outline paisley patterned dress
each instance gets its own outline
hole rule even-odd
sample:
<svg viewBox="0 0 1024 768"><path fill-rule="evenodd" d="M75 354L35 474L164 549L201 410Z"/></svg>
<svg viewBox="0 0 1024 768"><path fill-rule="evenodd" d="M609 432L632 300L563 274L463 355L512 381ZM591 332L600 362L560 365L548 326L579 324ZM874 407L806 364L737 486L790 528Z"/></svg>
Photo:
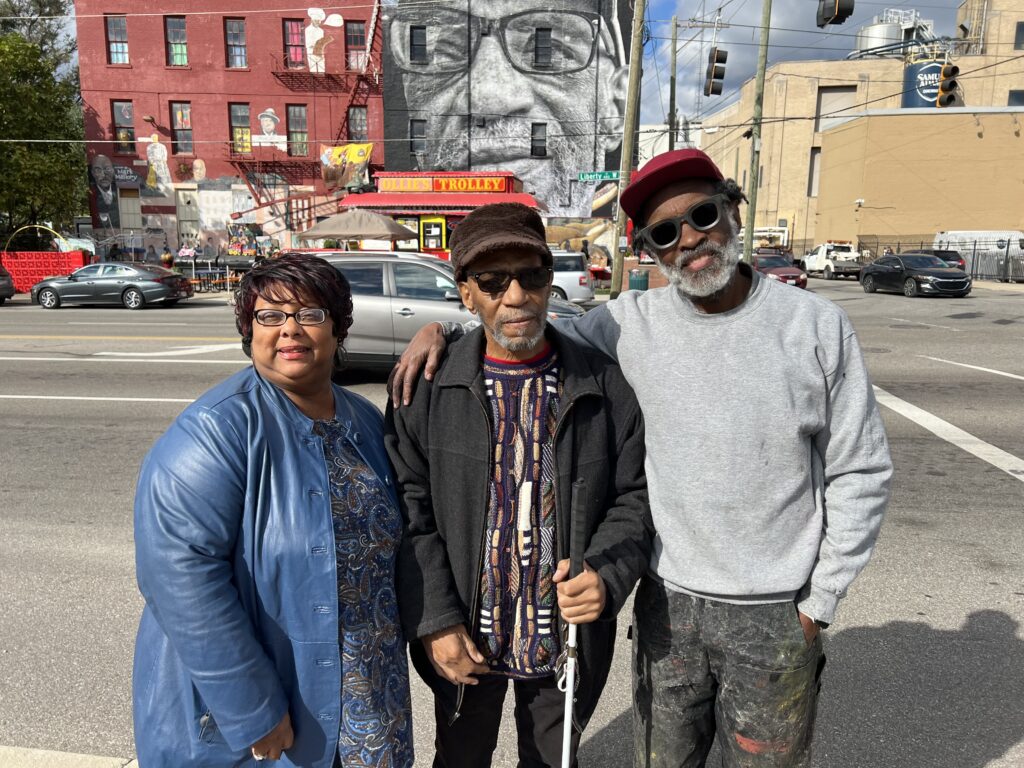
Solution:
<svg viewBox="0 0 1024 768"><path fill-rule="evenodd" d="M342 721L339 736L338 763L345 768L408 768L413 765L410 693L406 649L399 622L395 585L395 562L402 529L401 513L371 467L361 457L356 446L361 436L349 434L348 427L336 421L316 421L313 431L322 438L329 477L336 546L339 604L339 636L342 670Z"/></svg>

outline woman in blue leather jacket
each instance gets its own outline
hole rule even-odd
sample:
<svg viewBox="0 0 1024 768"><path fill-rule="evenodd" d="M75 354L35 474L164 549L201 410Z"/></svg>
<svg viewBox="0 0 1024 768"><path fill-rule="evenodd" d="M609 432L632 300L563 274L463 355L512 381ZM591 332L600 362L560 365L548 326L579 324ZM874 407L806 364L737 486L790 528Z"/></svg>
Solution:
<svg viewBox="0 0 1024 768"><path fill-rule="evenodd" d="M406 646L399 627L393 569L402 523L383 443L382 416L371 403L331 382L353 313L349 283L327 261L295 254L262 263L244 276L236 297L236 321L254 364L204 394L181 414L144 459L135 500L136 577L146 603L137 638L133 678L135 738L141 768L242 766L270 758L286 766L408 768L413 760Z"/></svg>

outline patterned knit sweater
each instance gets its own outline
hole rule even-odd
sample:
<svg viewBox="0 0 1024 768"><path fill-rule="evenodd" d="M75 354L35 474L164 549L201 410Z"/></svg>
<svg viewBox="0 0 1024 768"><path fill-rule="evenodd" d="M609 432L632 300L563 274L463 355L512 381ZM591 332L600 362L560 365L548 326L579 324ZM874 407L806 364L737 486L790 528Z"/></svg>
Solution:
<svg viewBox="0 0 1024 768"><path fill-rule="evenodd" d="M533 678L551 675L561 647L555 623L556 595L551 580L556 566L555 555L554 434L561 390L555 352L549 349L537 358L517 363L484 358L483 371L492 411L494 463L489 489L484 566L481 575L481 611L476 633L477 644L494 672L516 678Z"/></svg>

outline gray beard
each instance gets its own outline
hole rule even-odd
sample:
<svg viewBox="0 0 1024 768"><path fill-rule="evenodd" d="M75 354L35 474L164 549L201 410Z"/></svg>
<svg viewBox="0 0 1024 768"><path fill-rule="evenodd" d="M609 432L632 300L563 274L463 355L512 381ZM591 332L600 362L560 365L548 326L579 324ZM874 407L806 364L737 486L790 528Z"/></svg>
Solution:
<svg viewBox="0 0 1024 768"><path fill-rule="evenodd" d="M536 334L526 337L511 337L504 335L500 329L500 322L493 328L484 324L486 331L496 343L508 352L517 353L531 350L537 347L543 340L546 327L546 316L542 315L539 319L540 327Z"/></svg>
<svg viewBox="0 0 1024 768"><path fill-rule="evenodd" d="M714 258L712 263L695 274L688 272L683 268L675 265L666 265L660 259L656 259L658 269L681 294L688 298L709 298L721 292L727 287L735 272L742 255L742 248L736 232L736 227L730 221L731 238L723 248L706 241L694 250L681 253L677 261L688 261L695 256L710 255Z"/></svg>

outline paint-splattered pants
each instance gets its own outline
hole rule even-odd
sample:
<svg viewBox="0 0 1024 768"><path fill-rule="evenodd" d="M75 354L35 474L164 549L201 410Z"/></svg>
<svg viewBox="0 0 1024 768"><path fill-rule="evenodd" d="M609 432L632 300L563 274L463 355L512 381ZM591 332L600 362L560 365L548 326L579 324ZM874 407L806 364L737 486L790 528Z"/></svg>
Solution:
<svg viewBox="0 0 1024 768"><path fill-rule="evenodd" d="M796 768L808 765L820 674L825 662L819 635L808 646L794 602L753 605L737 605L675 593L645 576L635 598L633 647L635 768L697 768L703 766L717 732L725 766L732 768Z"/></svg>

